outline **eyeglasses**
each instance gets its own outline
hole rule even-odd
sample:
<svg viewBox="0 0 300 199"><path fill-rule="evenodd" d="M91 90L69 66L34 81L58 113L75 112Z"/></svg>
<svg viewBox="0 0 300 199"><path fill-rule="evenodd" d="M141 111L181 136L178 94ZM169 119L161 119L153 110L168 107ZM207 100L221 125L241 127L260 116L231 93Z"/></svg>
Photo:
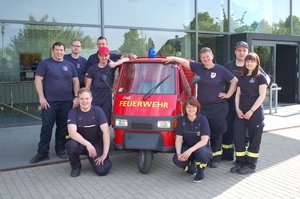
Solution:
<svg viewBox="0 0 300 199"><path fill-rule="evenodd" d="M78 45L72 45L72 47L76 47L75 48L77 47L78 48L82 47Z"/></svg>
<svg viewBox="0 0 300 199"><path fill-rule="evenodd" d="M198 107L194 106L187 106L186 109L196 109Z"/></svg>

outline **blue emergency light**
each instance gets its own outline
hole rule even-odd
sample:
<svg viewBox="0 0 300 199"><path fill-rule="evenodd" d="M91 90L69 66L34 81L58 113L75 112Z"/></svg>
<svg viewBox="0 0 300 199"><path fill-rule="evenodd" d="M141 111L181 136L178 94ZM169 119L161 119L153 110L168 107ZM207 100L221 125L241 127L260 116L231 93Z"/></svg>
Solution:
<svg viewBox="0 0 300 199"><path fill-rule="evenodd" d="M148 58L156 58L156 53L154 48L150 48L148 54Z"/></svg>

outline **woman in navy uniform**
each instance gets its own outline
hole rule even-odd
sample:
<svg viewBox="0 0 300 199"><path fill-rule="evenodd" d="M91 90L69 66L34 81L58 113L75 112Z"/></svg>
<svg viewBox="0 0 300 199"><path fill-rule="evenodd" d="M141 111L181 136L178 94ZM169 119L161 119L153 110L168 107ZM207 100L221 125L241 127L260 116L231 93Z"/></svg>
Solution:
<svg viewBox="0 0 300 199"><path fill-rule="evenodd" d="M252 52L247 55L245 59L245 64L242 71L243 74L238 81L235 102L237 115L235 120L234 127L234 138L236 161L235 167L232 167L230 171L232 173L247 174L255 172L260 146L264 124L264 115L263 102L265 98L267 85L267 81L265 77L261 72L260 67L260 61L259 57L256 53ZM249 146L246 150L245 141L247 129L248 129L249 140L250 140Z"/></svg>
<svg viewBox="0 0 300 199"><path fill-rule="evenodd" d="M166 57L165 63L176 62L197 74L201 79L201 81L197 83L198 87L197 94L197 99L201 105L201 114L205 116L208 120L210 127L211 134L210 141L210 145L212 149L213 155L210 165L211 168L217 168L219 164L222 151L221 145L222 143L222 136L227 128L226 119L229 110L229 106L227 100L233 94L236 89L236 84L238 80L233 74L221 65L218 64L213 60L214 56L211 49L207 47L203 47L199 52L200 58L202 63L187 60L182 58L174 57ZM223 87L225 82L231 83L227 93L224 93Z"/></svg>
<svg viewBox="0 0 300 199"><path fill-rule="evenodd" d="M196 174L193 182L200 182L204 177L204 169L212 158L213 156L212 151L208 143L210 135L210 130L208 121L206 117L200 114L200 104L196 98L192 97L188 97L183 105L183 115L178 119L178 123L175 132L176 136L175 143L176 153L174 154L173 161L175 165L183 169L190 174Z"/></svg>

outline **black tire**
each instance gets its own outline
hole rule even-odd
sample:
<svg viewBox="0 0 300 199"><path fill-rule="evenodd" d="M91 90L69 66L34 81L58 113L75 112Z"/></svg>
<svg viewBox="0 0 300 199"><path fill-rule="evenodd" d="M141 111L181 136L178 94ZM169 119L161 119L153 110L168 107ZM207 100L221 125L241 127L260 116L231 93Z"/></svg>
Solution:
<svg viewBox="0 0 300 199"><path fill-rule="evenodd" d="M139 170L142 174L146 174L150 171L152 162L152 151L148 150L139 150L138 157L138 164Z"/></svg>

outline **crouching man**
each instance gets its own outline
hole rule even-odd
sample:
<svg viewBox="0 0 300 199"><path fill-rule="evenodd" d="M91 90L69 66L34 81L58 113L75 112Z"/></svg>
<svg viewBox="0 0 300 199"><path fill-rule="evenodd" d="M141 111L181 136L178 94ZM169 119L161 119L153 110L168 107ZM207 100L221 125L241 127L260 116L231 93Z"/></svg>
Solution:
<svg viewBox="0 0 300 199"><path fill-rule="evenodd" d="M71 177L76 177L80 175L81 165L80 159L80 155L87 155L90 162L94 170L99 176L103 176L107 174L112 166L112 164L109 159L108 154L110 143L110 133L108 123L104 111L100 107L91 105L92 99L92 94L89 89L84 87L78 91L78 96L79 106L70 110L67 123L68 125L68 132L71 139L68 140L65 147L69 156L70 164L72 168L71 173Z"/></svg>

